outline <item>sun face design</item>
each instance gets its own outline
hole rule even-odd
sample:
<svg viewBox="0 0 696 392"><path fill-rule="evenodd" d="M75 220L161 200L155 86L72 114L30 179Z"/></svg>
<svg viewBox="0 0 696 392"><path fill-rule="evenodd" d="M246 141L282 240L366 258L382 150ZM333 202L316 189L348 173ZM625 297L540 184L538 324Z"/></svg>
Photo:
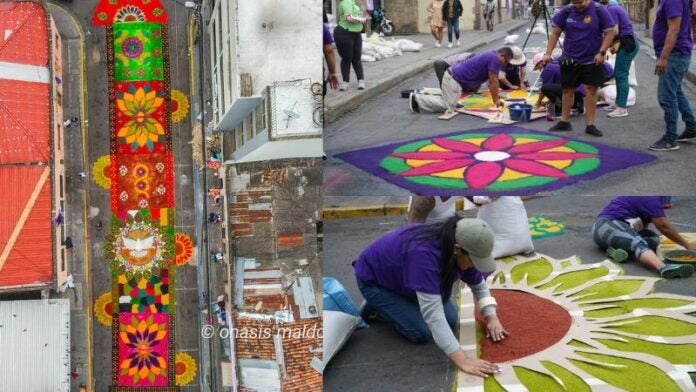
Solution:
<svg viewBox="0 0 696 392"><path fill-rule="evenodd" d="M445 188L497 191L514 189L541 185L586 173L599 167L599 151L591 145L558 137L535 134L513 133L472 133L443 138L434 138L405 145L398 148L381 162L381 166L396 175L416 183Z"/></svg>
<svg viewBox="0 0 696 392"><path fill-rule="evenodd" d="M97 159L93 165L92 174L94 181L101 187L105 189L110 189L111 185L110 168L111 160L109 155L104 155Z"/></svg>
<svg viewBox="0 0 696 392"><path fill-rule="evenodd" d="M182 92L173 88L171 91L171 107L172 123L178 123L184 120L188 114L190 107L188 97Z"/></svg>
<svg viewBox="0 0 696 392"><path fill-rule="evenodd" d="M94 302L93 309L95 315L98 322L103 325L109 327L112 325L113 308L112 307L112 292L106 292L99 296L97 300Z"/></svg>
<svg viewBox="0 0 696 392"><path fill-rule="evenodd" d="M114 22L141 22L145 21L145 15L141 9L137 7L132 5L128 5L121 8L117 11L114 17Z"/></svg>
<svg viewBox="0 0 696 392"><path fill-rule="evenodd" d="M190 355L186 353L177 353L175 361L175 380L177 386L184 386L190 384L194 379L196 375L197 367L195 359Z"/></svg>
<svg viewBox="0 0 696 392"><path fill-rule="evenodd" d="M460 316L461 320L460 340L468 355L490 360L500 364L503 371L486 380L459 372L457 383L458 390L516 391L521 390L541 391L640 390L678 391L695 388L688 373L696 370L696 317L689 315L696 311L696 298L653 292L654 285L660 279L634 276L622 276L621 268L607 260L601 263L583 264L575 257L560 261L539 254L530 258L518 256L501 259L498 264L500 269L489 277L489 285L498 303L498 316L510 335L498 344L484 338L483 330L475 320L478 315L471 291L466 287L462 292Z"/></svg>
<svg viewBox="0 0 696 392"><path fill-rule="evenodd" d="M189 236L185 234L181 233L176 233L175 238L175 265L180 266L187 264L190 260L192 256L193 251L193 247L192 242Z"/></svg>

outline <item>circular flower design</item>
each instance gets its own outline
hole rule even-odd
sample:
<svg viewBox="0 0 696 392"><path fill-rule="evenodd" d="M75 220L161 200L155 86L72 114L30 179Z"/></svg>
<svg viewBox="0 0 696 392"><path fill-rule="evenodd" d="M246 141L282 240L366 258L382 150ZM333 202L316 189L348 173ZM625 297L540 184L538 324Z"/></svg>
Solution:
<svg viewBox="0 0 696 392"><path fill-rule="evenodd" d="M190 260L192 256L193 251L193 247L192 242L189 236L185 234L181 233L175 233L175 265L180 266L187 264Z"/></svg>
<svg viewBox="0 0 696 392"><path fill-rule="evenodd" d="M196 361L193 357L186 353L177 353L175 359L175 371L176 379L175 381L177 386L184 386L190 384L194 379L196 375L197 369Z"/></svg>
<svg viewBox="0 0 696 392"><path fill-rule="evenodd" d="M156 322L151 315L148 319L139 320L135 317L131 317L131 324L121 324L120 329L120 338L121 344L131 352L122 362L119 367L121 370L121 376L133 377L133 382L136 383L141 380L148 380L153 384L157 376L162 376L166 375L167 363L166 359L161 350L161 346L167 337L168 331L166 323Z"/></svg>
<svg viewBox="0 0 696 392"><path fill-rule="evenodd" d="M445 138L434 138L430 140L414 142L400 147L381 162L382 167L395 174L415 183L444 188L466 189L496 191L507 190L540 185L586 173L599 167L599 151L591 145L558 137L534 134L512 133L481 133L479 134L466 134Z"/></svg>
<svg viewBox="0 0 696 392"><path fill-rule="evenodd" d="M99 296L95 302L93 306L93 310L95 315L98 322L103 325L109 327L112 325L112 317L113 313L112 304L112 292L106 292Z"/></svg>
<svg viewBox="0 0 696 392"><path fill-rule="evenodd" d="M101 187L105 189L110 189L111 185L110 170L110 155L104 155L97 159L93 165L92 174L94 181Z"/></svg>
<svg viewBox="0 0 696 392"><path fill-rule="evenodd" d="M122 44L122 51L126 57L133 59L138 58L142 54L143 50L143 44L139 38L133 37L127 37Z"/></svg>
<svg viewBox="0 0 696 392"><path fill-rule="evenodd" d="M560 235L565 233L565 226L559 222L543 216L533 216L528 219L529 228L532 238L535 239L550 237Z"/></svg>
<svg viewBox="0 0 696 392"><path fill-rule="evenodd" d="M133 5L129 5L121 8L117 11L114 17L114 22L141 22L145 21L145 15L143 11L139 8Z"/></svg>
<svg viewBox="0 0 696 392"><path fill-rule="evenodd" d="M178 90L172 88L171 93L171 107L172 123L178 123L184 120L188 114L190 107L188 97Z"/></svg>
<svg viewBox="0 0 696 392"><path fill-rule="evenodd" d="M498 303L498 317L510 334L503 343L493 343L486 339L482 319L475 328L462 328L460 343L465 347L473 347L466 353L477 357L475 346L479 346L481 358L499 363L503 371L485 380L459 373L456 390L529 390L542 391L565 390L644 390L648 379L651 390L689 390L694 387L688 372L696 371L696 358L693 353L696 336L696 318L692 314L696 308L696 298L654 292L654 285L660 279L623 275L621 268L608 260L600 263L582 264L576 256L560 261L538 254L533 257L518 256L501 259L498 264L500 270L489 277L489 286ZM470 304L475 301L470 290L463 290L460 313L462 319L480 317Z"/></svg>
<svg viewBox="0 0 696 392"><path fill-rule="evenodd" d="M147 217L140 214L134 216L128 215L125 222L119 220L112 230L114 231L105 238L108 243L105 247L105 258L111 261L113 269L129 278L147 278L165 266L165 261L171 258L171 244L168 248L166 244L168 240L166 234L162 233L159 227Z"/></svg>
<svg viewBox="0 0 696 392"><path fill-rule="evenodd" d="M134 151L139 147L146 146L151 152L154 148L154 143L160 141L163 137L165 133L164 128L160 122L154 117L154 113L161 107L164 102L164 98L158 96L158 92L154 90L150 90L149 86L137 88L133 93L124 92L117 100L117 106L120 112L130 118L118 132L118 137L124 142L131 145L131 149Z"/></svg>

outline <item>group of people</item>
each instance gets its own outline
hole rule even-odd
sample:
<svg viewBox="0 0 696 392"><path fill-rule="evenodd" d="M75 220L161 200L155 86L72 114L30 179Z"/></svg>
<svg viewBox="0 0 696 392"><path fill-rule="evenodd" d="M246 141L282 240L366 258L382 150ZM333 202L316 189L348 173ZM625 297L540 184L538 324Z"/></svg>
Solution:
<svg viewBox="0 0 696 392"><path fill-rule="evenodd" d="M461 17L463 11L463 7L460 0L432 0L428 3L427 10L430 14L430 26L431 32L435 40L435 47L441 47L442 45L444 28L447 27L448 37L448 48L452 48L453 44L453 34L456 39L456 45L460 46L459 18Z"/></svg>
<svg viewBox="0 0 696 392"><path fill-rule="evenodd" d="M453 286L459 279L469 286L485 321L486 337L498 342L505 339L508 332L497 317L497 304L486 283L486 278L496 270L494 252L497 236L496 227L482 219L463 218L454 213L453 198L436 196L413 196L411 203L408 224L386 234L365 248L353 263L358 287L366 301L361 314L367 321L381 318L391 323L402 336L414 343L435 342L462 372L479 376L499 372L499 366L487 361L468 357L462 349L453 331L458 319L457 310L452 301ZM657 271L662 278L684 278L692 275L693 267L688 264L664 264L656 254L660 236L646 227L651 223L669 239L689 250L696 250L696 243L688 243L669 222L664 212L666 198L658 196L621 196L615 198L600 212L591 229L595 243L614 261L624 263L632 257L647 267ZM438 223L426 223L435 219Z"/></svg>

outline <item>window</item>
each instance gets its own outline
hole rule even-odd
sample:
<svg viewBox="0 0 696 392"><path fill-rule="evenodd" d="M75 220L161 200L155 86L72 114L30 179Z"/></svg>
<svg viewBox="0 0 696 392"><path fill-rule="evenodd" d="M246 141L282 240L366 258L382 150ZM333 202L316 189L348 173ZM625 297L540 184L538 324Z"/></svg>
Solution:
<svg viewBox="0 0 696 392"><path fill-rule="evenodd" d="M251 140L254 135L253 118L254 120L253 112L252 112L245 118L244 123L245 141L247 141Z"/></svg>
<svg viewBox="0 0 696 392"><path fill-rule="evenodd" d="M264 98L261 103L256 107L255 112L255 120L256 134L258 134L266 129L266 111L265 109L266 101Z"/></svg>
<svg viewBox="0 0 696 392"><path fill-rule="evenodd" d="M63 199L64 197L64 182L63 175L60 175L59 178L59 189L60 199Z"/></svg>
<svg viewBox="0 0 696 392"><path fill-rule="evenodd" d="M236 129L235 131L237 143L236 144L236 149L241 148L244 144L243 124L239 124Z"/></svg>

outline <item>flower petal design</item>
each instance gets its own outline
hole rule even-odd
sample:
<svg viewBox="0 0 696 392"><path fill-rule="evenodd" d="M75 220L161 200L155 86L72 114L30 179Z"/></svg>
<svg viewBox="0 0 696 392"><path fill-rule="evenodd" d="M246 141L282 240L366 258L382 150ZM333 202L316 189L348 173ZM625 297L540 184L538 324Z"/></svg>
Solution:
<svg viewBox="0 0 696 392"><path fill-rule="evenodd" d="M433 138L432 140L434 144L445 149L458 152L470 153L474 153L482 151L481 147L469 142L459 140L455 140L443 138Z"/></svg>
<svg viewBox="0 0 696 392"><path fill-rule="evenodd" d="M513 146L515 141L512 137L507 134L498 134L491 137L484 141L482 145L482 150L504 151Z"/></svg>
<svg viewBox="0 0 696 392"><path fill-rule="evenodd" d="M534 161L510 158L504 161L503 163L506 167L519 172L539 176L558 178L564 179L568 178L568 174L558 169L548 165Z"/></svg>
<svg viewBox="0 0 696 392"><path fill-rule="evenodd" d="M524 153L537 152L563 146L569 141L565 139L559 139L557 140L552 140L533 142L519 145L511 147L507 152L511 154L519 154Z"/></svg>
<svg viewBox="0 0 696 392"><path fill-rule="evenodd" d="M391 156L405 159L426 160L437 160L460 159L467 159L472 157L468 154L459 152L454 152L424 151L420 151L418 152L402 153L398 153L390 154Z"/></svg>
<svg viewBox="0 0 696 392"><path fill-rule="evenodd" d="M467 170L464 173L464 177L467 184L473 189L483 189L497 180L503 172L503 166L496 162L477 162L476 164L469 166Z"/></svg>
<svg viewBox="0 0 696 392"><path fill-rule="evenodd" d="M534 153L526 153L513 155L518 159L536 160L540 161L563 160L571 160L587 158L593 158L597 157L597 154L585 153L559 152L538 152Z"/></svg>
<svg viewBox="0 0 696 392"><path fill-rule="evenodd" d="M473 159L457 159L453 160L428 164L418 167L413 168L399 174L399 176L409 177L410 176L414 176L431 175L442 172L461 168L465 167L476 161Z"/></svg>

